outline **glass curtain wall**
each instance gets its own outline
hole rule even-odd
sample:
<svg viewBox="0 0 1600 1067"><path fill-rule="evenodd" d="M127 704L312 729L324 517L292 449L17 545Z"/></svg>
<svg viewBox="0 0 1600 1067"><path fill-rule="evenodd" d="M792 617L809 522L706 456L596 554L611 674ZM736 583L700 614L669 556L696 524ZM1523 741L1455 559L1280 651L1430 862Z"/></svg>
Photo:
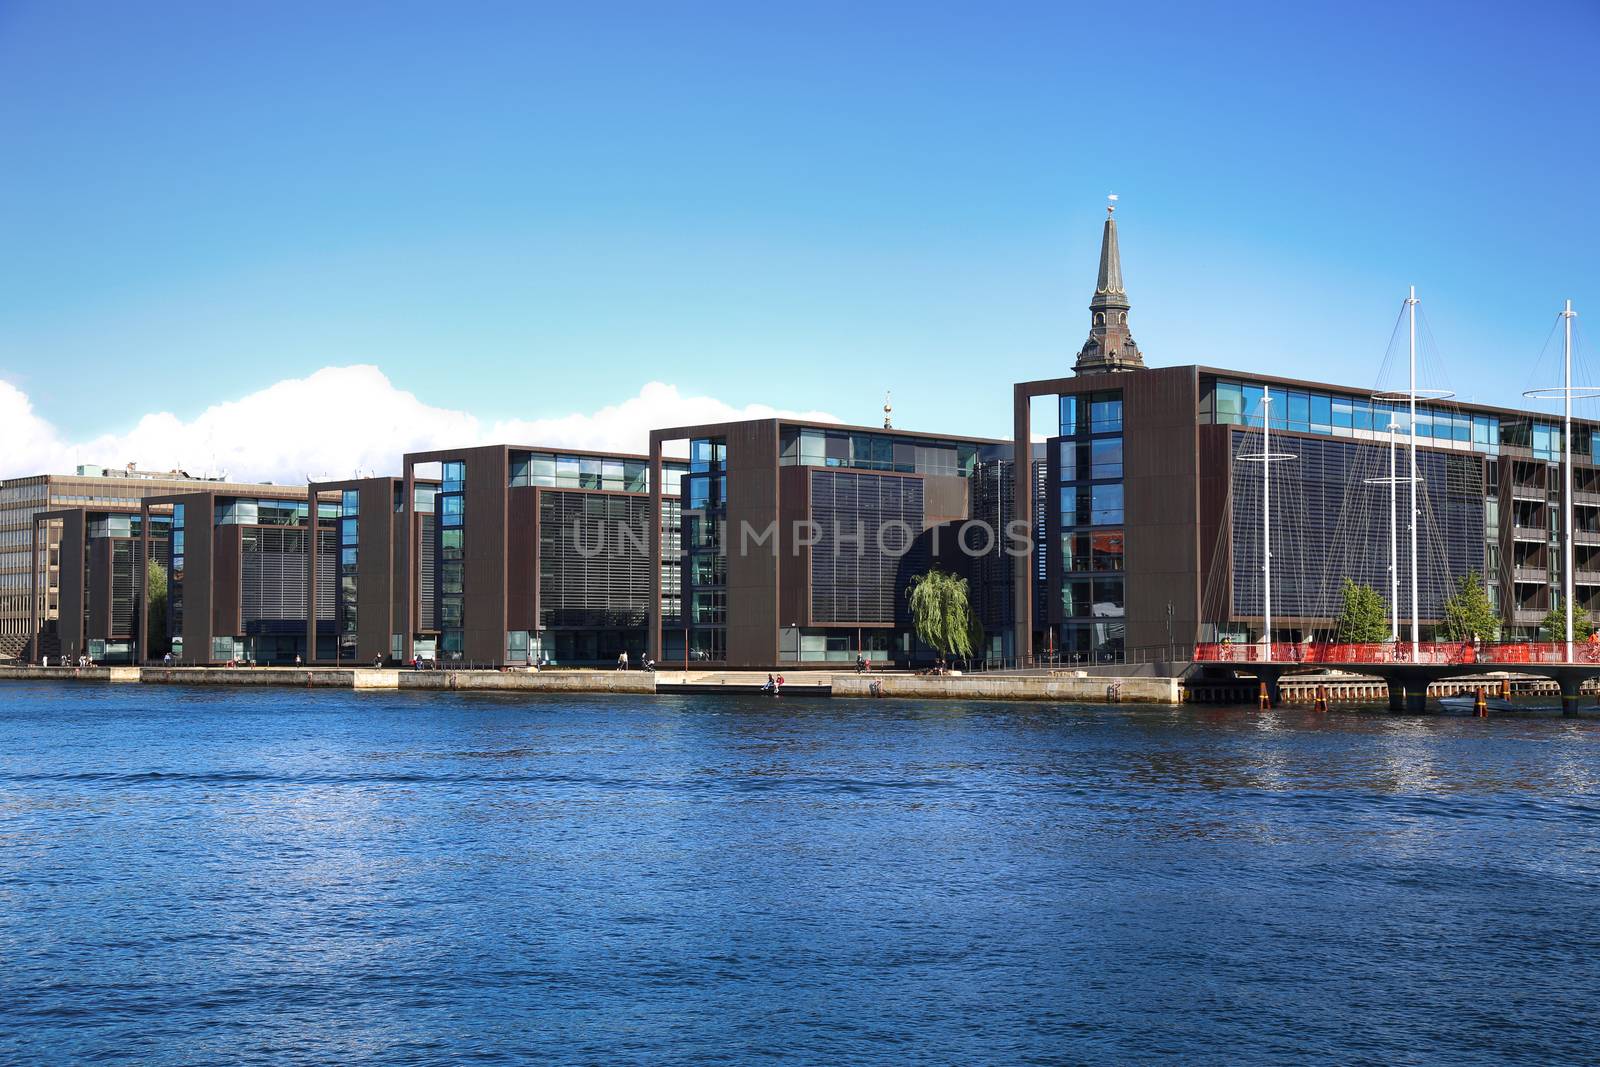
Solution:
<svg viewBox="0 0 1600 1067"><path fill-rule="evenodd" d="M1057 573L1062 576L1059 592L1062 622L1057 653L1070 662L1118 662L1125 656L1125 630L1123 431L1122 393L1118 390L1060 397L1060 437L1053 443L1060 518Z"/></svg>
<svg viewBox="0 0 1600 1067"><path fill-rule="evenodd" d="M726 442L722 437L691 440L689 472L683 479L683 575L685 619L688 632L688 659L722 662L726 657L727 564L725 546L727 505Z"/></svg>
<svg viewBox="0 0 1600 1067"><path fill-rule="evenodd" d="M439 632L439 658L448 661L460 660L463 651L464 569L464 546L465 462L454 461L441 464L441 482L435 501L439 542L436 556L438 569L436 601Z"/></svg>

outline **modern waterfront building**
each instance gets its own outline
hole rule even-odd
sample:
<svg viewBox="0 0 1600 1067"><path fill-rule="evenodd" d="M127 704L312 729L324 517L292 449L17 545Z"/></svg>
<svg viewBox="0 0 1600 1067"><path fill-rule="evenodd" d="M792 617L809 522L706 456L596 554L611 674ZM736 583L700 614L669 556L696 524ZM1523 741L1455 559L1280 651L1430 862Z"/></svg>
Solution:
<svg viewBox="0 0 1600 1067"><path fill-rule="evenodd" d="M168 625L174 659L184 664L199 665L231 662L281 664L333 656L336 596L339 502L336 494L329 494L315 503L320 520L329 524L313 531L306 491L288 487L256 486L244 494L215 486L205 490L145 498L141 512L144 533L153 532L152 508L170 506L170 567L168 583ZM314 543L318 601L314 642L306 625L313 570L310 546Z"/></svg>
<svg viewBox="0 0 1600 1067"><path fill-rule="evenodd" d="M136 629L149 579L144 561L147 548L151 559L164 568L168 565L170 514L152 513L150 538L144 537L144 518L139 503L131 500L120 504L69 508L37 512L33 519L34 548L48 543L50 533L54 532L57 586L57 616L51 649L38 649L30 659L46 655L72 662L85 655L97 663L132 663L145 648L149 631ZM41 628L36 614L29 628L35 633Z"/></svg>
<svg viewBox="0 0 1600 1067"><path fill-rule="evenodd" d="M44 474L0 480L0 659L43 654L57 656L63 652L57 629L61 608L61 539L65 517L42 522L35 542L34 519L42 513L76 510L132 513L144 497L204 486L236 491L251 489L247 484L192 477L181 471L159 472L82 465L71 475ZM37 635L38 648L30 647Z"/></svg>
<svg viewBox="0 0 1600 1067"><path fill-rule="evenodd" d="M412 653L432 660L437 630L434 613L435 566L437 540L434 509L439 483L419 477L412 488L413 506L405 508L405 479L397 477L370 477L340 481L314 482L307 487L307 507L331 493L339 499L337 518L324 525L320 507L312 521L314 529L334 528L338 542L337 581L333 614L336 641L319 643L315 662L348 663L399 660L404 654L404 636L408 619L418 620ZM320 594L326 585L318 557L312 560L313 575L305 623L309 646L327 607ZM418 581L407 582L407 573L413 566Z"/></svg>
<svg viewBox="0 0 1600 1067"><path fill-rule="evenodd" d="M671 590L662 585L651 596L664 607L652 615L651 650L661 662L701 661L734 667L849 662L860 652L880 663L932 658L913 638L905 593L911 578L938 564L956 569L1003 549L1003 533L990 522L967 532L966 552L957 542L969 521L1010 505L995 489L997 464L1011 464L1012 444L1002 441L775 418L654 430L650 435L651 463L659 469L667 452L686 448L690 459L682 498L683 534L677 557L682 573L682 618L673 622ZM656 555L664 567L673 561L673 545L661 543ZM1011 620L991 634L1003 653ZM979 599L1004 610L1004 595Z"/></svg>
<svg viewBox="0 0 1600 1067"><path fill-rule="evenodd" d="M1037 402L1046 401L1055 417L1043 480L1018 472L1013 485L1021 508L1043 537L1043 559L1014 561L1017 643L1039 654L1059 653L1088 662L1165 658L1196 640L1259 640L1264 617L1263 467L1271 466L1271 547L1275 641L1327 636L1340 607L1340 583L1347 576L1398 600L1398 615L1410 625L1408 403L1369 387L1340 386L1196 365L1149 369L1131 335L1115 220L1107 215L1089 333L1071 376L1017 384L1013 391L1015 439L1020 446L1034 439ZM1510 638L1531 637L1560 596L1561 428L1556 418L1492 406L1428 401L1417 408L1417 615L1431 629L1459 578L1482 573ZM1600 610L1600 472L1595 423L1579 422L1573 431L1577 607ZM1264 414L1269 412L1272 461L1261 462ZM1398 476L1390 483L1390 444L1395 442ZM1391 582L1391 543L1399 565Z"/></svg>
<svg viewBox="0 0 1600 1067"><path fill-rule="evenodd" d="M676 499L684 464L665 462L654 482L645 456L529 446L493 445L406 454L401 498L420 504L419 480L437 475L432 534L419 527L418 564L406 571L399 659L426 658L431 649L441 662L492 664L612 664L624 650L635 663L644 654L655 585L671 590L678 582L676 563L655 570L649 545L676 536ZM657 486L663 507L652 513L652 485Z"/></svg>

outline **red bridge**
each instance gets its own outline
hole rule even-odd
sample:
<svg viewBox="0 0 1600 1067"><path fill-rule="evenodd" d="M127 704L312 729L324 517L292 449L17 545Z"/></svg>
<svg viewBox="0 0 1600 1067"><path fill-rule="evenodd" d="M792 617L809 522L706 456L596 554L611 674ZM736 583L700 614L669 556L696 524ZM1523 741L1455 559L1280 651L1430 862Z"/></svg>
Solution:
<svg viewBox="0 0 1600 1067"><path fill-rule="evenodd" d="M1290 667L1304 664L1337 668L1362 665L1401 664L1448 666L1485 665L1492 669L1531 665L1600 665L1600 641L1574 643L1572 659L1567 659L1565 643L1512 643L1476 644L1465 642L1421 643L1415 648L1407 641L1395 643L1315 643L1273 642L1269 648L1265 643L1208 643L1196 645L1194 661L1203 664L1251 664L1270 663Z"/></svg>
<svg viewBox="0 0 1600 1067"><path fill-rule="evenodd" d="M1553 679L1561 689L1564 712L1576 711L1581 683L1600 674L1600 641L1574 643L1570 658L1565 642L1476 644L1468 642L1421 643L1414 647L1407 641L1395 643L1306 643L1284 642L1202 643L1195 647L1194 662L1199 667L1240 669L1261 679L1267 686L1270 701L1276 706L1278 682L1283 675L1309 670L1328 669L1382 678L1388 685L1391 709L1424 710L1428 684L1444 678L1498 672L1537 675Z"/></svg>

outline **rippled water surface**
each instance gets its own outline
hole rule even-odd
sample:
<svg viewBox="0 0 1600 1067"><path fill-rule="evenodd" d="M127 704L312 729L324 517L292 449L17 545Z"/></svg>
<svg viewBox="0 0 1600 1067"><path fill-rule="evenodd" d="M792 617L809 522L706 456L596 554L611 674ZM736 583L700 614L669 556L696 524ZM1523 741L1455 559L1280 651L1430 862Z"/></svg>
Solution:
<svg viewBox="0 0 1600 1067"><path fill-rule="evenodd" d="M0 1061L8 1063L1148 1063L1592 1063L1600 1046L1600 723L1410 718L1382 715L902 702L314 693L7 683L0 691Z"/></svg>

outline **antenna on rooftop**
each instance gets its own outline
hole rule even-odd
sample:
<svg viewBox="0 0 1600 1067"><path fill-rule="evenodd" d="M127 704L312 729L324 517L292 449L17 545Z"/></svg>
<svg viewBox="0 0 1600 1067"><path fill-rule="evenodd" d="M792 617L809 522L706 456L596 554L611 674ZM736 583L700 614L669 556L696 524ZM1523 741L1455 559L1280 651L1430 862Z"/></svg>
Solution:
<svg viewBox="0 0 1600 1067"><path fill-rule="evenodd" d="M883 409L884 415L884 429L893 429L892 420L892 412L891 393L886 391Z"/></svg>

